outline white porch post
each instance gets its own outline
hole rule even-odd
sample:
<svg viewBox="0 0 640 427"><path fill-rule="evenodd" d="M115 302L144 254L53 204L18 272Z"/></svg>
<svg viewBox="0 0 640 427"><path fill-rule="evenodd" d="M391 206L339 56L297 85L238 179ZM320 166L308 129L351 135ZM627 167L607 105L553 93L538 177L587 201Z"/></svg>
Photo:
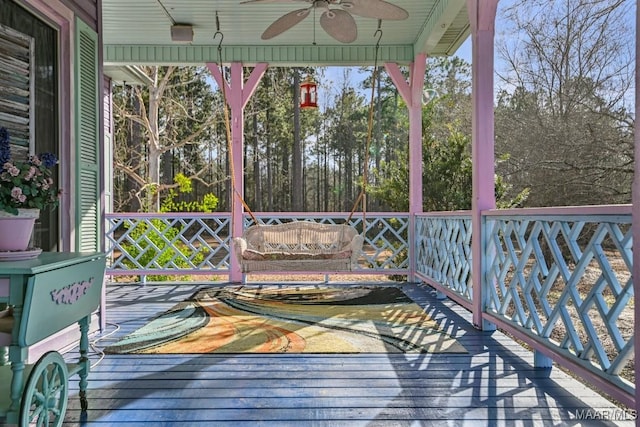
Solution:
<svg viewBox="0 0 640 427"><path fill-rule="evenodd" d="M423 173L422 154L422 96L427 55L419 52L410 66L409 83L405 79L396 63L386 63L385 67L394 84L407 105L409 114L409 211L410 217L408 241L409 245L409 275L408 279L411 283L415 280L416 264L415 235L415 215L423 211L422 195L423 197L422 178Z"/></svg>
<svg viewBox="0 0 640 427"><path fill-rule="evenodd" d="M632 275L634 286L634 296L635 310L634 325L636 331L640 330L640 293L635 285L638 278L640 278L640 250L636 250L636 243L640 241L640 126L638 119L640 112L640 12L640 0L636 1L636 26L635 59L636 63L635 72L635 113L634 156L635 160L634 165L634 179L632 189L632 223L633 257ZM634 409L636 410L636 414L640 414L640 400L638 396L638 390L640 390L640 375L638 375L638 368L640 365L640 340L636 338L634 343L635 349L635 388L636 392ZM640 416L636 418L636 426L640 426Z"/></svg>
<svg viewBox="0 0 640 427"><path fill-rule="evenodd" d="M220 88L224 84L226 99L231 111L231 126L232 152L235 188L237 194L231 193L229 202L232 208L232 223L231 238L241 236L243 232L243 216L244 210L240 197L244 198L243 161L243 147L244 109L257 87L269 64L261 63L256 65L246 82L244 80L242 63L234 62L231 66L230 84L224 80L218 64L212 63L206 64ZM232 253L230 259L230 274L229 281L239 283L242 279L242 272L238 261Z"/></svg>
<svg viewBox="0 0 640 427"><path fill-rule="evenodd" d="M466 0L472 34L472 199L472 259L473 323L476 328L483 329L487 325L483 325L484 296L482 286L485 272L483 255L484 239L481 212L488 209L494 209L496 205L495 199L494 132L494 83L493 79L494 67L494 27L498 0Z"/></svg>

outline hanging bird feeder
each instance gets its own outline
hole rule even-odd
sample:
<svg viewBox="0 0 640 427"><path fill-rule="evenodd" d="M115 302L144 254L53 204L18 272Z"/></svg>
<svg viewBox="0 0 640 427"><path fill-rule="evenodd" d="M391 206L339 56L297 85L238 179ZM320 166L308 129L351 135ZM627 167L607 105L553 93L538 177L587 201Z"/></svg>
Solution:
<svg viewBox="0 0 640 427"><path fill-rule="evenodd" d="M301 83L300 88L301 101L300 106L302 108L317 108L317 85L311 76L307 76L307 77L303 83Z"/></svg>

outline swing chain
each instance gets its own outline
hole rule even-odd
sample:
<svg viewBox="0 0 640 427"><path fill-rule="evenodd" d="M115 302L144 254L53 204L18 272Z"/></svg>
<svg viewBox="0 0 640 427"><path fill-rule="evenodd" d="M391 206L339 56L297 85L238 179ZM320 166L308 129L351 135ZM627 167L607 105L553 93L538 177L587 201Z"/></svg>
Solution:
<svg viewBox="0 0 640 427"><path fill-rule="evenodd" d="M362 179L363 181L361 191L356 200L346 223L350 222L359 204L362 203L363 220L363 235L366 231L366 203L367 205L366 195L368 180L368 173L369 153L371 144L373 123L373 115L375 95L375 88L378 75L378 55L380 43L383 33L381 26L383 21L379 18L377 29L374 34L374 37L377 37L374 54L374 65L372 74L370 106L369 111L367 136L365 145L364 160L364 166Z"/></svg>

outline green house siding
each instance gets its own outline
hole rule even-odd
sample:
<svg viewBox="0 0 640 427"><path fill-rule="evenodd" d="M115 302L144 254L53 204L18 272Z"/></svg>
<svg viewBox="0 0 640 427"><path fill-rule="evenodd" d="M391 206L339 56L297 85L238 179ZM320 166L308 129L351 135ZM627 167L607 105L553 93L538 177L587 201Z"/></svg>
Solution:
<svg viewBox="0 0 640 427"><path fill-rule="evenodd" d="M76 23L76 55L75 68L76 84L75 88L76 138L76 177L77 181L76 202L76 250L81 251L97 251L101 248L100 233L100 179L99 133L100 129L99 110L98 34L82 21L77 18Z"/></svg>

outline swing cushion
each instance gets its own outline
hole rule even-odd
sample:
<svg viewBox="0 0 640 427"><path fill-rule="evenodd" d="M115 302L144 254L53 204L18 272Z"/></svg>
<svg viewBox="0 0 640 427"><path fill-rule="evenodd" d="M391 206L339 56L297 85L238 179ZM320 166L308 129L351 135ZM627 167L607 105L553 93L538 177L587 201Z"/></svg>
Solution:
<svg viewBox="0 0 640 427"><path fill-rule="evenodd" d="M336 253L319 253L287 252L260 252L252 249L248 249L242 253L243 259L253 261L280 260L307 260L320 259L324 260L331 259L349 259L352 254L352 250L346 250Z"/></svg>
<svg viewBox="0 0 640 427"><path fill-rule="evenodd" d="M295 271L347 271L352 269L356 264L362 250L363 239L354 228L347 225L321 224L308 221L294 221L288 223L273 225L255 225L247 229L242 237L238 237L233 240L235 254L242 266L243 272L288 270Z"/></svg>

